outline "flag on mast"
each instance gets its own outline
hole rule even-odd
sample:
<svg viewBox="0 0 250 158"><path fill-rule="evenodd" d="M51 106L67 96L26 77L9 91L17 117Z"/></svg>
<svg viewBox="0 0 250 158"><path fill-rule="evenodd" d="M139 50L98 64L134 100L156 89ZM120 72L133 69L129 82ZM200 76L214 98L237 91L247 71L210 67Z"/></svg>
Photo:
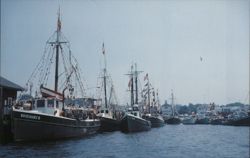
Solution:
<svg viewBox="0 0 250 158"><path fill-rule="evenodd" d="M60 6L59 8L58 15L57 28L58 31L61 31L61 26L60 13Z"/></svg>

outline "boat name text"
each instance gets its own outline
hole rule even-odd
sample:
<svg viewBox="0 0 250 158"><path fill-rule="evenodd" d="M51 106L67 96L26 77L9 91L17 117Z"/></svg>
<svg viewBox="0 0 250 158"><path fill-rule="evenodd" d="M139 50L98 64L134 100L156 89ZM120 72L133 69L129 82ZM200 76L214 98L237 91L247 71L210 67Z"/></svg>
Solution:
<svg viewBox="0 0 250 158"><path fill-rule="evenodd" d="M40 116L32 115L25 114L21 114L21 118L25 118L37 120L40 120Z"/></svg>

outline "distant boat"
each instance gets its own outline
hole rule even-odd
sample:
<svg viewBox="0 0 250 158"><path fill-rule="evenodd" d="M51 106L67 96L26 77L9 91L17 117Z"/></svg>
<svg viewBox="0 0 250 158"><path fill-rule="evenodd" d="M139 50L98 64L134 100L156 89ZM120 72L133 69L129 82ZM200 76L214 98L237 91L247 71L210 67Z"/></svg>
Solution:
<svg viewBox="0 0 250 158"><path fill-rule="evenodd" d="M166 120L164 121L168 124L180 124L181 122L180 118L177 116L172 116Z"/></svg>
<svg viewBox="0 0 250 158"><path fill-rule="evenodd" d="M209 123L213 125L222 125L224 123L225 119L224 117L220 115L215 113L215 115L214 113L211 117L210 115L210 119Z"/></svg>
<svg viewBox="0 0 250 158"><path fill-rule="evenodd" d="M102 109L98 115L97 115L100 120L101 124L99 131L102 132L110 132L120 130L120 125L121 121L115 118L113 114L111 114L109 110L105 109L103 111Z"/></svg>
<svg viewBox="0 0 250 158"><path fill-rule="evenodd" d="M129 86L131 95L131 105L127 110L124 117L122 118L120 127L122 132L137 132L146 131L151 129L151 125L150 121L148 121L142 118L141 115L138 104L138 88L137 84L138 80L138 72L135 65L135 71L133 71L133 64L131 67L131 73L127 74L130 76ZM135 98L136 98L134 103L134 81L135 83Z"/></svg>
<svg viewBox="0 0 250 158"><path fill-rule="evenodd" d="M231 114L227 120L222 123L225 125L240 126L250 126L250 116L248 111L248 113L244 112L240 112L236 113L232 115Z"/></svg>
<svg viewBox="0 0 250 158"><path fill-rule="evenodd" d="M210 119L210 124L215 125L219 125L223 124L223 119L219 118L212 118L214 119Z"/></svg>
<svg viewBox="0 0 250 158"><path fill-rule="evenodd" d="M111 107L111 105L110 100L108 104L107 95L107 73L106 62L106 58L105 54L106 54L104 46L104 42L102 48L102 53L104 56L104 61L105 65L103 71L103 79L104 97L104 107L102 107L99 111L99 112L98 116L101 122L101 126L99 131L104 132L108 132L115 131L120 129L120 121L121 123L120 116L119 118L116 114L116 111L114 106ZM113 85L112 83L110 93L110 97L112 96L114 89L113 90Z"/></svg>
<svg viewBox="0 0 250 158"><path fill-rule="evenodd" d="M181 121L177 113L174 102L174 97L173 90L171 94L171 98L172 104L171 105L172 115L166 118L165 123L170 124L180 124L181 122Z"/></svg>
<svg viewBox="0 0 250 158"><path fill-rule="evenodd" d="M240 126L250 126L250 117L249 116L247 117L234 120L229 120L225 122L224 121L224 125Z"/></svg>
<svg viewBox="0 0 250 158"><path fill-rule="evenodd" d="M149 77L147 73L146 76L144 78L147 82L144 87L143 91L141 91L145 93L142 93L144 100L145 110L144 108L144 113L141 117L151 122L151 127L160 127L164 126L164 120L162 116L160 115L159 111L159 107L158 90L156 94L155 93L154 89L151 85L149 81ZM156 96L154 95L157 95L157 99L156 101ZM152 93L152 97L151 96ZM151 100L152 99L152 102Z"/></svg>
<svg viewBox="0 0 250 158"><path fill-rule="evenodd" d="M40 76L38 84L40 93L36 91L36 96L28 100L23 100L14 106L12 112L12 130L14 141L20 141L49 140L76 137L80 137L96 133L100 126L100 121L95 116L93 109L89 110L85 108L74 105L74 103L66 104L65 99L65 92L69 93L68 94L67 98L74 100L75 96L73 96L74 92L74 88L82 87L78 70L77 64L73 65L72 60L65 60L72 57L70 49L69 52L69 57L62 56L65 52L62 47L63 44L68 44L68 41L62 41L63 38L61 30L60 12L59 14L57 24L57 30L49 40L46 46L46 50L50 50L50 52L45 52L42 61L36 70L43 72L33 72L31 78L35 78L35 74ZM44 87L43 84L47 82L50 71L49 70L51 63L55 63L55 71L53 71L55 76L55 88L54 90ZM59 76L59 54L64 61L64 68L65 80L64 84L60 85L63 89L62 92L59 92L59 79L63 80L61 73ZM71 83L72 76L76 77L78 81L77 87L74 87ZM31 88L30 89L30 93L32 93ZM65 63L68 63L67 67ZM33 83L31 82L32 87Z"/></svg>
<svg viewBox="0 0 250 158"><path fill-rule="evenodd" d="M121 121L121 131L124 132L136 132L147 131L151 129L151 125L150 121L148 121L142 118L139 110L138 105L133 105L132 108L129 108L126 113L122 120Z"/></svg>
<svg viewBox="0 0 250 158"><path fill-rule="evenodd" d="M196 120L196 117L194 115L193 113L193 115L185 116L184 117L181 122L183 123L181 124L195 124Z"/></svg>
<svg viewBox="0 0 250 158"><path fill-rule="evenodd" d="M209 124L209 118L205 116L206 117L201 117L203 118L199 117L197 118L195 123L198 124Z"/></svg>
<svg viewBox="0 0 250 158"><path fill-rule="evenodd" d="M165 126L164 125L164 121L163 117L159 114L153 114L155 115L147 114L146 114L141 117L151 122L151 124L152 128L159 127Z"/></svg>
<svg viewBox="0 0 250 158"><path fill-rule="evenodd" d="M197 113L197 118L195 123L198 124L209 124L209 117L205 115L207 114L204 113Z"/></svg>

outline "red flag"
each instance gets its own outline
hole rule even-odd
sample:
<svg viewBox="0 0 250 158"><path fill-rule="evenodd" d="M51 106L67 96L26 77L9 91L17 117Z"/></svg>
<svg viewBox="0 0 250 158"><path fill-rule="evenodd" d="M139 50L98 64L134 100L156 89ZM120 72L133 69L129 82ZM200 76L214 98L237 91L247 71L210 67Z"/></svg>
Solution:
<svg viewBox="0 0 250 158"><path fill-rule="evenodd" d="M57 26L57 30L60 31L61 29L61 22L59 17L58 16Z"/></svg>

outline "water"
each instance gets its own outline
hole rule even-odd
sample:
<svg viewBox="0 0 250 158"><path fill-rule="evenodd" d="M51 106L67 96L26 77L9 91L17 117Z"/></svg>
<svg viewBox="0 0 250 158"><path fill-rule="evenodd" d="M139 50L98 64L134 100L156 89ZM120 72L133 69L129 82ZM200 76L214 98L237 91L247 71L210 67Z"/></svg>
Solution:
<svg viewBox="0 0 250 158"><path fill-rule="evenodd" d="M129 158L169 158L203 158L249 158L249 127L218 126L208 125L167 125L161 128L154 128L147 132L143 132L130 134L126 134L119 132L107 133L99 134L85 138L55 141L32 143L12 143L4 146L0 146L0 157L18 157L31 158L29 157L44 158L50 157L57 158L71 157L78 158Z"/></svg>

